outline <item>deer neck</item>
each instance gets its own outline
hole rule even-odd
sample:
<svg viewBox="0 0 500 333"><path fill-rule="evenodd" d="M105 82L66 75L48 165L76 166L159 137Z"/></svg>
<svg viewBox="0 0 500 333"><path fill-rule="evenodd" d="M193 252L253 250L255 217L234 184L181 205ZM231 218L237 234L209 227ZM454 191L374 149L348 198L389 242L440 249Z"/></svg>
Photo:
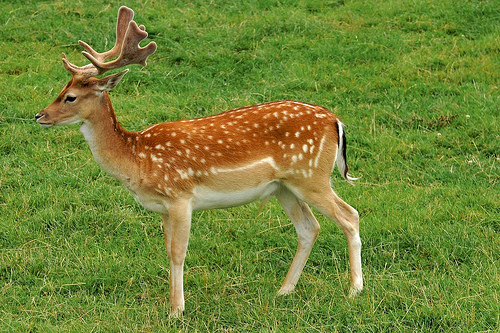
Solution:
<svg viewBox="0 0 500 333"><path fill-rule="evenodd" d="M104 92L102 98L99 109L92 112L90 117L82 122L80 129L89 145L93 155L98 164L108 173L115 178L122 181L128 180L134 172L133 155L127 143L133 140L136 134L131 132L125 131L118 122L113 108L107 92Z"/></svg>

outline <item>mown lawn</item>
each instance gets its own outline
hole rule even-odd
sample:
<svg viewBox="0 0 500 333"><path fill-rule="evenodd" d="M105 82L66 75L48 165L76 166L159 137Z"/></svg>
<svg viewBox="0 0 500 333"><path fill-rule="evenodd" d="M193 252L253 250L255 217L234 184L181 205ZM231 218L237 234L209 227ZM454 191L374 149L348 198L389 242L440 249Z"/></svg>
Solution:
<svg viewBox="0 0 500 333"><path fill-rule="evenodd" d="M258 210L259 203L231 209L195 213L185 270L186 312L181 320L168 318L169 270L159 215L144 210L123 187L99 168L76 125L45 130L34 122L34 115L55 98L70 78L60 60L62 51L77 65L86 64L77 39L85 40L100 51L113 46L116 13L122 1L2 1L0 15L0 188L0 331L25 332L219 331L394 332L492 332L500 330L500 110L500 3L496 0L475 1L421 0L357 1L331 0L261 1L128 1L139 24L144 24L158 48L144 69L135 65L110 96L123 127L135 131L157 122L214 114L235 107L281 99L293 99L328 107L346 123L351 174L362 178L352 188L335 172L331 179L337 193L360 212L365 291L355 299L348 298L348 264L346 240L335 224L317 214L322 230L294 294L282 297L275 296L292 260L297 243L294 229L275 200Z"/></svg>

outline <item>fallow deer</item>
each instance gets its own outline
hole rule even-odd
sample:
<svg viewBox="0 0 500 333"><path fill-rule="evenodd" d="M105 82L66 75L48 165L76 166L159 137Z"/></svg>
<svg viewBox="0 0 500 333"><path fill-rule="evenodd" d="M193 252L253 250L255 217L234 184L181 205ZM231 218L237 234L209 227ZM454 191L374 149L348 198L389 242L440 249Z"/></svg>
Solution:
<svg viewBox="0 0 500 333"><path fill-rule="evenodd" d="M123 129L118 122L108 94L129 70L99 78L104 72L131 64L146 65L146 60L157 48L153 41L143 48L138 45L147 35L144 26L138 26L133 20L134 11L126 7L120 7L118 15L115 45L109 52L97 53L86 43L78 41L87 50L82 53L92 63L82 67L74 66L63 53L63 65L73 77L52 104L36 114L36 121L43 127L81 123L80 129L89 145L95 159L105 171L122 183L146 209L162 214L166 248L170 263L170 303L173 316L184 312L183 277L183 265L187 251L192 211L237 206L275 196L294 225L298 236L298 248L290 268L278 294L288 294L294 290L320 229L319 225L308 205L336 222L346 236L350 261L351 296L363 289L358 212L335 194L330 185L330 176L335 164L348 183L355 179L348 175L344 127L339 118L321 106L286 100L243 107L206 117L155 124L139 132L130 132Z"/></svg>

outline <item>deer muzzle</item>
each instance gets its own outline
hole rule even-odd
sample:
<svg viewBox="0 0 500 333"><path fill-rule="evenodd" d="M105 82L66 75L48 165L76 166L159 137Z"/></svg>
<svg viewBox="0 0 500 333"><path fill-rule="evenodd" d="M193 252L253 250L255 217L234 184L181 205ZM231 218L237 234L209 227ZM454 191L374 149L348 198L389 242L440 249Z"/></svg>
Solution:
<svg viewBox="0 0 500 333"><path fill-rule="evenodd" d="M41 111L35 115L35 119L37 123L41 125L43 127L50 127L53 125L52 123L48 121L48 114L43 110Z"/></svg>

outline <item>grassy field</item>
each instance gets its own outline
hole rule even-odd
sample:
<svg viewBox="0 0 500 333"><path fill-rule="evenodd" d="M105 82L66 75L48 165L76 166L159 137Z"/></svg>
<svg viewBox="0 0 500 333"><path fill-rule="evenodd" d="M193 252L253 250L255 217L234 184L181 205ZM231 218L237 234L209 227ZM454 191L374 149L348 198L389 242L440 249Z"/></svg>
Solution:
<svg viewBox="0 0 500 333"><path fill-rule="evenodd" d="M247 331L346 332L491 332L500 330L500 88L500 4L498 0L422 0L356 1L333 0L129 1L14 1L0 0L0 47L2 51L0 69L0 332L243 332ZM169 272L159 215L143 210L126 190L99 168L77 126L43 129L34 122L34 115L55 98L70 78L60 60L62 51L77 65L86 63L77 42L81 38L100 50L112 47L117 8L125 3L136 11L136 20L145 26L159 47L145 68L135 66L110 96L124 128L136 131L156 122L214 114L234 107L280 99L293 99L325 106L340 116L346 126L351 174L361 178L354 187L347 185L335 171L331 178L337 193L360 212L365 291L356 299L348 299L348 266L346 241L338 227L318 214L322 230L294 294L276 297L296 249L296 232L275 200L259 211L257 203L238 208L195 213L185 270L186 314L176 321L168 317Z"/></svg>

